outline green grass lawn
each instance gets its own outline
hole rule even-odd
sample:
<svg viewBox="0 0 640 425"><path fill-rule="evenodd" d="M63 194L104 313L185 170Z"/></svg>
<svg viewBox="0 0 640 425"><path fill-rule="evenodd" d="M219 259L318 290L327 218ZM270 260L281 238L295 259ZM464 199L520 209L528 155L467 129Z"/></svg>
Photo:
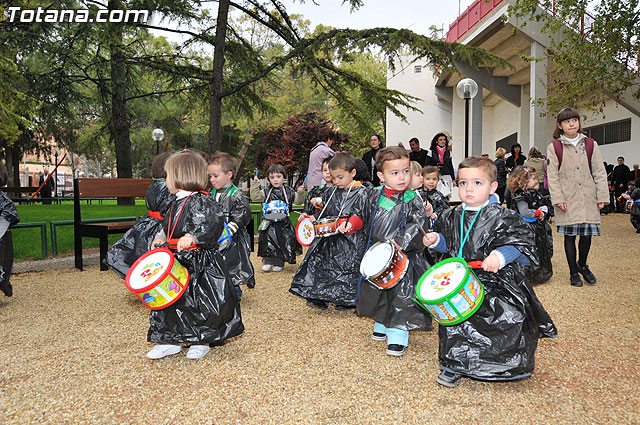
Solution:
<svg viewBox="0 0 640 425"><path fill-rule="evenodd" d="M43 221L47 223L47 233L48 253L52 253L50 227L50 221L73 220L73 202L69 201L58 204L45 205L41 204L17 205L18 214L22 223ZM147 210L143 200L137 200L135 206L117 206L115 200L103 200L101 204L94 200L89 206L83 200L81 210L83 219L137 216L145 215ZM38 259L42 258L40 228L13 229L14 249L16 260L29 258ZM73 251L73 225L57 226L58 255ZM98 247L98 239L89 238L83 238L83 247ZM110 244L117 241L121 235L116 234L109 237Z"/></svg>
<svg viewBox="0 0 640 425"><path fill-rule="evenodd" d="M17 205L18 212L22 223L47 221L47 240L49 256L52 251L50 225L50 221L73 220L73 201L57 204L45 205L41 204ZM95 200L88 206L85 200L81 202L82 219L121 217L134 216L138 217L148 213L143 200L137 200L135 206L117 206L115 200L103 200L101 205ZM13 230L15 259L42 259L40 228L19 228ZM57 226L58 255L64 255L73 251L73 225ZM83 238L83 247L98 247L98 239L89 238ZM109 235L109 243L112 244L120 238L121 234ZM261 211L261 204L251 204L252 211ZM299 213L292 213L291 220L295 227ZM257 227L259 222L254 223L257 237Z"/></svg>

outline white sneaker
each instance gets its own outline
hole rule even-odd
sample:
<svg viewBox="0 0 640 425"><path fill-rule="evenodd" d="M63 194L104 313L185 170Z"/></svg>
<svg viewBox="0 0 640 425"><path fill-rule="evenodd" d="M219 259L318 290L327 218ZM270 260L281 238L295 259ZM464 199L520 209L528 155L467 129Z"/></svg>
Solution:
<svg viewBox="0 0 640 425"><path fill-rule="evenodd" d="M163 344L159 344L154 346L152 350L149 351L146 355L147 358L152 359L160 359L170 355L178 354L181 350L181 346L177 345Z"/></svg>
<svg viewBox="0 0 640 425"><path fill-rule="evenodd" d="M283 269L283 267L273 266L272 270L275 272L281 272Z"/></svg>
<svg viewBox="0 0 640 425"><path fill-rule="evenodd" d="M187 360L188 359L200 359L204 357L210 350L210 347L207 345L192 345L189 349L186 355Z"/></svg>

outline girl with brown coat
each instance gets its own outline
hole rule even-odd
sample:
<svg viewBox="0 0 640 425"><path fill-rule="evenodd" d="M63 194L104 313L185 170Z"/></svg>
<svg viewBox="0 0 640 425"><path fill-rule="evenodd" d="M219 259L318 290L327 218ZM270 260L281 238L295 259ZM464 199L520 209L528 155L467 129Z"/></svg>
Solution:
<svg viewBox="0 0 640 425"><path fill-rule="evenodd" d="M582 286L581 273L587 283L595 284L597 280L586 264L591 244L591 235L600 236L600 216L599 211L604 205L609 203L609 196L606 173L597 143L591 140L587 142L586 137L582 132L579 112L571 108L563 108L557 118L557 127L554 133L554 138L560 141L561 161L552 142L548 147L547 152L548 164L547 171L549 187L552 202L555 207L555 214L558 233L564 234L564 247L570 271L571 286ZM576 246L575 241L577 236L580 236L578 247L579 255L576 263ZM589 165L587 143L592 144L592 151Z"/></svg>

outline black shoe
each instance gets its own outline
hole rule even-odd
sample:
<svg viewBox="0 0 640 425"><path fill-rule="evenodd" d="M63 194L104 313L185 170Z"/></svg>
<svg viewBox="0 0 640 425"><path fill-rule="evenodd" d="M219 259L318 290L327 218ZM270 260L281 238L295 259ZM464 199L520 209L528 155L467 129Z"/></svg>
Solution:
<svg viewBox="0 0 640 425"><path fill-rule="evenodd" d="M443 371L442 373L435 378L436 382L442 385L446 386L450 388L454 388L459 380L461 379L461 375L456 373L447 371Z"/></svg>
<svg viewBox="0 0 640 425"><path fill-rule="evenodd" d="M576 273L570 275L571 286L580 287L584 286L583 285L583 283L578 273Z"/></svg>
<svg viewBox="0 0 640 425"><path fill-rule="evenodd" d="M594 274L590 271L587 265L583 266L578 265L578 269L579 271L582 275L587 283L592 285L596 283L597 279Z"/></svg>
<svg viewBox="0 0 640 425"><path fill-rule="evenodd" d="M328 303L321 301L312 300L308 300L306 304L312 307L321 309L326 310L328 307Z"/></svg>
<svg viewBox="0 0 640 425"><path fill-rule="evenodd" d="M403 355L405 353L406 347L407 346L396 344L389 344L387 348L386 353L387 355L399 357Z"/></svg>
<svg viewBox="0 0 640 425"><path fill-rule="evenodd" d="M372 336L371 338L376 341L385 341L386 339L386 334L378 332L373 332Z"/></svg>
<svg viewBox="0 0 640 425"><path fill-rule="evenodd" d="M5 281L6 282L1 283L0 286L0 290L2 290L6 297L11 297L13 293L12 286L10 283Z"/></svg>
<svg viewBox="0 0 640 425"><path fill-rule="evenodd" d="M636 233L640 233L640 228L636 230Z"/></svg>

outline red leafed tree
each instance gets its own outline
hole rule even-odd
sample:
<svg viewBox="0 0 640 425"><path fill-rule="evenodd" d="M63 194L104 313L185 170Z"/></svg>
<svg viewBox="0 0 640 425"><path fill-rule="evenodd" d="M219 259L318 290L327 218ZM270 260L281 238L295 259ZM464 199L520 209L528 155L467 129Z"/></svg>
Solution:
<svg viewBox="0 0 640 425"><path fill-rule="evenodd" d="M298 170L303 179L307 173L309 154L312 148L319 142L318 133L320 129L327 126L332 127L331 123L328 119L317 112L313 111L291 116L281 125L277 127L272 126L268 128L262 140L258 143L257 162L263 174L273 164L281 164L286 170L290 178ZM338 132L334 140L333 150L337 150L341 142L348 142L348 135Z"/></svg>

